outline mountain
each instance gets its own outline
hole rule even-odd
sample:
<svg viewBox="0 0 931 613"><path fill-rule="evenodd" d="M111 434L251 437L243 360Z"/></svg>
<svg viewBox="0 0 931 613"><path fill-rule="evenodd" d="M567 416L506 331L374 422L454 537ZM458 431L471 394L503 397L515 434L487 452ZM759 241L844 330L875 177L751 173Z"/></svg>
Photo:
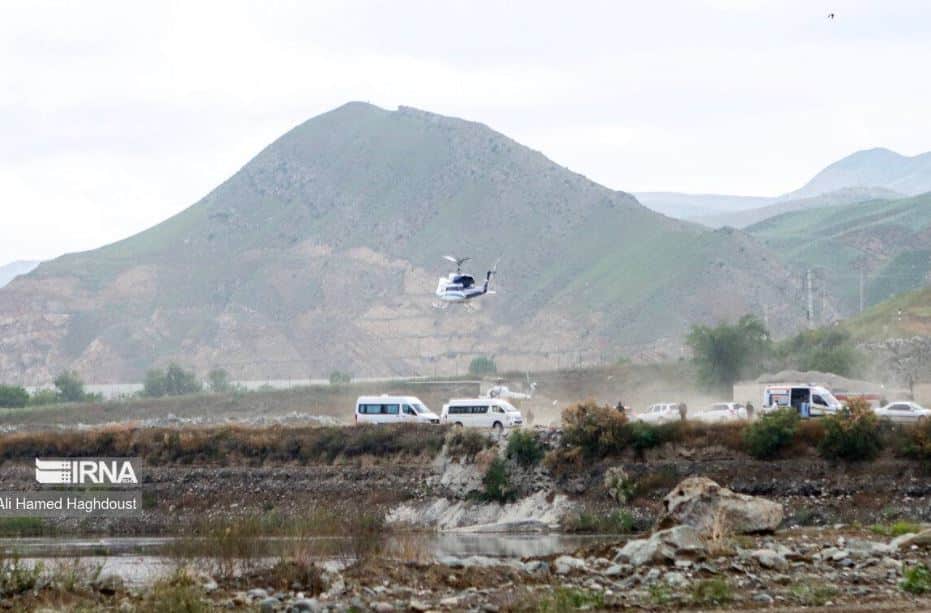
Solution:
<svg viewBox="0 0 931 613"><path fill-rule="evenodd" d="M30 272L38 266L39 261L15 261L0 267L0 288L5 286L16 277Z"/></svg>
<svg viewBox="0 0 931 613"><path fill-rule="evenodd" d="M832 164L820 172L801 188L782 197L787 200L805 198L852 187L874 187L883 188L907 195L916 195L931 191L931 151L910 158L885 148L876 148L856 152Z"/></svg>
<svg viewBox="0 0 931 613"><path fill-rule="evenodd" d="M710 194L699 194L668 192L635 192L635 196L643 205L655 211L674 218L699 221L701 224L704 217L716 215L725 215L760 208L772 202L772 198Z"/></svg>
<svg viewBox="0 0 931 613"><path fill-rule="evenodd" d="M916 195L931 191L931 151L911 158L886 149L877 148L856 152L830 165L819 172L800 189L774 198L738 196L689 194L670 192L649 192L636 194L642 203L656 211L676 218L689 220L710 227L730 227L744 228L789 211Z"/></svg>
<svg viewBox="0 0 931 613"><path fill-rule="evenodd" d="M931 281L931 193L909 198L872 201L785 213L748 227L746 231L780 254L790 267L800 270L814 268L818 286L823 285L827 294L834 297L844 314L856 313L859 308L860 271L863 270L865 307L879 303L899 293L919 288Z"/></svg>
<svg viewBox="0 0 931 613"><path fill-rule="evenodd" d="M694 218L693 220L709 227L721 227L728 226L738 228L745 228L780 214L801 210L856 203L882 199L890 200L902 197L899 193L888 189L875 187L847 187L830 192L805 198L785 200L779 199L774 203L766 206L733 212Z"/></svg>
<svg viewBox="0 0 931 613"><path fill-rule="evenodd" d="M650 211L629 194L602 187L481 124L404 107L391 111L361 103L350 103L306 121L281 137L199 202L161 224L109 246L48 261L0 291L0 381L45 382L62 368L74 368L94 382L139 381L147 368L176 360L200 370L223 366L236 379L325 376L335 368L363 376L463 373L474 356L494 354L501 369L547 368L664 353L680 356L682 334L692 322L714 322L766 310L775 331L790 332L801 323L788 273L778 259L741 231L712 231ZM431 308L437 277L450 271L442 254L472 255L471 271L480 275L500 256L497 295L482 298L473 310L454 307L444 311Z"/></svg>

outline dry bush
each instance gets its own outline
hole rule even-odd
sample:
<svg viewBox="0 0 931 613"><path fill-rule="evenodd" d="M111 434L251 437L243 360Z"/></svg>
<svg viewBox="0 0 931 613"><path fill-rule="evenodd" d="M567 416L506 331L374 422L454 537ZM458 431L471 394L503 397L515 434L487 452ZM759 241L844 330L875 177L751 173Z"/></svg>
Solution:
<svg viewBox="0 0 931 613"><path fill-rule="evenodd" d="M446 428L426 425L400 424L383 426L363 425L352 427L266 427L224 426L180 429L164 428L109 427L85 432L21 432L0 436L0 460L31 460L36 457L84 457L88 456L141 457L149 464L241 464L260 465L266 462L291 463L331 462L338 458L381 457L395 455L436 455L443 445Z"/></svg>
<svg viewBox="0 0 931 613"><path fill-rule="evenodd" d="M617 454L624 450L629 440L628 422L624 414L612 407L599 405L592 400L577 403L565 409L562 414L563 438L563 446L580 448L584 454L590 457L603 457L610 454Z"/></svg>

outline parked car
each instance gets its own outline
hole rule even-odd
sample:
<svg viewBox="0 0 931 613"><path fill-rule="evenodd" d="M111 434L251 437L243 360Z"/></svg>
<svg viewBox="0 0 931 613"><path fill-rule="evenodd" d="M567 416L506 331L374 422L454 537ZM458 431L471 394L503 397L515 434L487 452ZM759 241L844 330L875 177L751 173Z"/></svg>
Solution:
<svg viewBox="0 0 931 613"><path fill-rule="evenodd" d="M357 399L354 416L355 423L359 424L370 423L374 424L397 423L421 423L438 424L440 420L439 416L434 413L415 396L399 396L381 395L379 396L362 396Z"/></svg>
<svg viewBox="0 0 931 613"><path fill-rule="evenodd" d="M881 419L886 419L897 422L915 422L927 419L931 414L930 410L914 402L906 401L894 402L873 410Z"/></svg>
<svg viewBox="0 0 931 613"><path fill-rule="evenodd" d="M478 398L474 399L453 399L443 406L441 422L463 427L492 428L500 432L505 428L522 426L524 422L522 415L516 408L504 399L496 398Z"/></svg>
<svg viewBox="0 0 931 613"><path fill-rule="evenodd" d="M715 403L700 413L694 415L694 419L706 423L722 423L742 421L748 419L748 414L745 406L739 403L729 402L724 403Z"/></svg>
<svg viewBox="0 0 931 613"><path fill-rule="evenodd" d="M634 420L650 423L665 423L680 420L681 416L679 409L679 403L658 403L650 406L644 411L635 415Z"/></svg>

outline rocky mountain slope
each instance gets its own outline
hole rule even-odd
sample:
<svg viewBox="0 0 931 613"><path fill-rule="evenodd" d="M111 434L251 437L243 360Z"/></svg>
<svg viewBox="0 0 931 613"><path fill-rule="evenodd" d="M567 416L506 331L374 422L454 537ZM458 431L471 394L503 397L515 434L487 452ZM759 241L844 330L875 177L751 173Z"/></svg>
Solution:
<svg viewBox="0 0 931 613"><path fill-rule="evenodd" d="M620 354L653 355L659 349L678 356L681 334L691 322L711 322L769 308L770 325L778 332L795 329L801 316L792 279L777 259L742 232L709 230L651 212L626 193L609 190L480 124L406 108L392 111L353 102L305 122L278 139L200 202L151 229L104 248L57 258L0 290L0 381L39 382L70 366L96 382L140 380L146 369L173 359L203 370L220 365L237 378L322 376L337 368L359 376L464 372L472 356L495 354L501 367L523 369L613 360ZM498 295L481 299L476 310L431 308L437 277L449 271L442 254L472 255L478 275L500 256Z"/></svg>

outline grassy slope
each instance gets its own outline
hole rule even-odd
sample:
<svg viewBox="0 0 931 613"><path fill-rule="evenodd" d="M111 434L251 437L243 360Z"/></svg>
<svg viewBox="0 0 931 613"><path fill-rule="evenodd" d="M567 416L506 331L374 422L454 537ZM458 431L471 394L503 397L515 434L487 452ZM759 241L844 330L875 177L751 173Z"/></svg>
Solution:
<svg viewBox="0 0 931 613"><path fill-rule="evenodd" d="M928 257L931 241L927 231L931 224L931 194L906 199L889 201L874 201L786 213L750 227L746 230L782 255L785 261L797 268L820 267L826 268L828 281L850 309L857 303L859 290L859 262L864 258L869 262L871 271L868 275L867 304L875 304L889 298L891 294L920 287L931 270L931 261Z"/></svg>
<svg viewBox="0 0 931 613"><path fill-rule="evenodd" d="M844 325L857 340L876 340L916 336L931 336L931 288L925 288L920 290L904 293L874 306L858 316L846 321Z"/></svg>

